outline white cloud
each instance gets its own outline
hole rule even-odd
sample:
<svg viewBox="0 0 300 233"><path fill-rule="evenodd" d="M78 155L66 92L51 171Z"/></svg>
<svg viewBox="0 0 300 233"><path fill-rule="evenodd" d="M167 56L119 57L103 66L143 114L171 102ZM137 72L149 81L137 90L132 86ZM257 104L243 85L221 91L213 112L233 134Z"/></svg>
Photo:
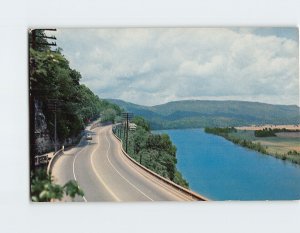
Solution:
<svg viewBox="0 0 300 233"><path fill-rule="evenodd" d="M81 72L83 77L82 82L87 85L102 98L119 98L139 104L152 105L163 103L169 101L183 99L225 99L248 100L281 104L299 104L298 41L276 35L276 28L273 35L269 29L268 35L257 35L254 29L245 30L214 28L124 28L122 29L67 29L59 30L57 34L57 43L63 48L63 52L70 61L71 66Z"/></svg>

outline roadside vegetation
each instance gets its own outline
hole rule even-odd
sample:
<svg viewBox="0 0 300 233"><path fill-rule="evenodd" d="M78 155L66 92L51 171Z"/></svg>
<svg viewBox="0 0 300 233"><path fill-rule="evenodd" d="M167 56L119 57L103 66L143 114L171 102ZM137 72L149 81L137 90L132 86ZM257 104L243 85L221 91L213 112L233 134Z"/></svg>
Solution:
<svg viewBox="0 0 300 233"><path fill-rule="evenodd" d="M258 137L274 137L277 135L272 131L279 132L288 132L281 130L277 129L271 130L268 129L264 130L260 130L259 136L256 136L257 132L250 131L246 132L242 132L232 127L228 128L205 128L205 132L221 136L230 141L234 143L249 149L257 151L263 154L270 155L283 160L287 160L293 163L300 164L300 153L295 150L290 150L283 152L279 152L279 150L270 147L265 145L258 141L256 141ZM275 134L275 136L272 135ZM298 142L299 145L299 139ZM287 139L282 139L285 140Z"/></svg>
<svg viewBox="0 0 300 233"><path fill-rule="evenodd" d="M119 114L119 116L121 111L118 106L101 99L96 95L87 87L83 84L80 84L81 74L69 66L69 62L63 55L60 50L53 52L49 50L43 51L35 50L31 48L30 51L30 59L35 62L31 66L31 87L36 100L41 104L50 135L53 135L54 127L52 127L54 120L54 115L50 107L55 101L57 106L57 136L60 142L63 142L66 138L77 136L85 127L89 123L99 117L100 112L102 112L105 119L113 121L115 116Z"/></svg>
<svg viewBox="0 0 300 233"><path fill-rule="evenodd" d="M31 173L31 200L34 202L47 202L51 201L62 200L62 198L69 197L73 201L77 194L79 196L84 196L83 190L80 189L76 181L72 180L68 182L64 185L62 186L54 183L53 181L53 177L52 176L47 174L46 170L41 168L36 170L37 171Z"/></svg>
<svg viewBox="0 0 300 233"><path fill-rule="evenodd" d="M48 201L56 199L60 200L65 195L74 198L76 194L82 196L83 192L79 188L75 181L71 181L62 186L53 183L52 177L46 174L46 167L36 168L34 162L34 156L37 155L35 141L36 137L35 130L41 124L36 120L37 108L40 108L38 114L42 115L45 122L46 127L44 126L42 134L46 134L50 136L51 140L54 141L55 121L55 114L56 116L57 130L58 146L62 146L68 138L74 138L79 140L82 130L90 123L98 118L102 115L104 121L109 121L114 122L116 118L120 115L121 110L118 106L100 98L96 95L86 86L80 83L82 76L77 70L71 68L68 60L63 56L61 47L52 52L47 44L46 36L43 30L35 30L35 46L32 45L33 39L32 31L29 32L29 41L31 42L29 50L29 67L31 119L34 128L30 128L33 140L31 142L31 163L30 167L31 173L30 180L32 201ZM44 151L44 153L53 151L54 145L53 148L48 148L49 151Z"/></svg>
<svg viewBox="0 0 300 233"><path fill-rule="evenodd" d="M121 109L116 105L110 104L109 102L105 102L104 105L104 109L101 113L101 122L111 122L113 123L121 121L121 116L120 118L121 113Z"/></svg>
<svg viewBox="0 0 300 233"><path fill-rule="evenodd" d="M159 135L150 133L149 123L141 117L135 117L132 122L138 126L135 130L129 131L128 140L128 149L127 151L130 156L138 162L149 169L181 186L188 188L188 182L182 177L181 173L177 170L176 165L177 161L176 156L176 147L172 143L168 135L166 134ZM122 139L123 144L123 148L126 148L126 140L124 136L124 130L120 127L115 129L116 135Z"/></svg>

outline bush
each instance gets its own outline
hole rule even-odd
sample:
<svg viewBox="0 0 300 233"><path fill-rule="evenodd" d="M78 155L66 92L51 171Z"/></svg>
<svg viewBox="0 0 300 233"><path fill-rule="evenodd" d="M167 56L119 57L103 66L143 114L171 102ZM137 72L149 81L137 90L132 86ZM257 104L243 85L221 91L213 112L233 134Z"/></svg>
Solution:
<svg viewBox="0 0 300 233"><path fill-rule="evenodd" d="M272 128L265 128L262 130L255 130L254 133L255 137L274 137L276 136L275 132L277 131L270 129Z"/></svg>
<svg viewBox="0 0 300 233"><path fill-rule="evenodd" d="M188 182L184 179L180 173L176 168L177 159L176 158L176 147L172 143L168 135L166 134L159 135L153 134L149 131L149 125L144 119L140 117L136 117L134 121L137 125L137 130L129 132L128 141L128 146L127 151L130 156L138 162L156 173L164 177L169 179L174 182L185 187L188 187ZM121 132L121 126L120 128L115 130L115 131L122 140L124 149L126 147L124 135L124 131Z"/></svg>
<svg viewBox="0 0 300 233"><path fill-rule="evenodd" d="M48 175L45 169L38 169L33 173L32 171L31 176L31 200L34 202L48 202L52 200L61 200L64 196L68 196L72 198L72 200L74 199L76 195L83 196L84 194L82 190L79 187L76 181L72 180L68 182L63 186L58 185L53 183L53 177L50 175Z"/></svg>

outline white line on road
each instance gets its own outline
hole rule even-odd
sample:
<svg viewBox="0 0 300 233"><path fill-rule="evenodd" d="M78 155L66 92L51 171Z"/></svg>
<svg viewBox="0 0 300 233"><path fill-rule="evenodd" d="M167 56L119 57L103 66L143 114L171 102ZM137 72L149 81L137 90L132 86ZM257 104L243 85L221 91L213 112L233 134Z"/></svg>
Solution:
<svg viewBox="0 0 300 233"><path fill-rule="evenodd" d="M107 133L105 133L105 137L107 141L109 146L108 147L106 154L106 156L110 164L115 171L127 182L139 192L145 196L147 198L152 201L155 201L152 199L139 189L133 184L122 175L121 174L115 167L110 160L108 156L108 152L110 148L110 143L107 137Z"/></svg>
<svg viewBox="0 0 300 233"><path fill-rule="evenodd" d="M106 184L98 173L94 165L93 161L93 157L94 153L96 150L97 149L98 149L100 143L99 140L99 134L98 137L98 143L94 150L93 151L90 158L91 163L92 167L93 170L99 180L103 185L108 192L113 196L116 201L121 201L111 190Z"/></svg>
<svg viewBox="0 0 300 233"><path fill-rule="evenodd" d="M172 190L169 186L162 183L158 180L152 175L145 173L144 171L140 172L136 169L142 169L136 165L131 161L128 160L128 157L126 160L125 157L121 155L120 157L124 162L125 163L129 165L132 170L132 171L141 175L151 182L153 182L157 185L156 187L165 192L167 188L168 192L169 190L168 194L171 195L179 201L180 201L183 199L188 201L192 200L188 198L188 197L181 193L176 191L177 190ZM119 146L120 151L122 150L121 147L123 145L119 144L118 148ZM120 141L117 141L117 139L114 140L118 143L120 143Z"/></svg>
<svg viewBox="0 0 300 233"><path fill-rule="evenodd" d="M114 137L113 136L114 141L118 143L119 150L121 151L120 154L120 158L130 167L132 171L140 175L141 175L153 184L153 182L156 186L156 188L158 188L162 191L166 193L174 198L179 201L185 200L189 201L192 200L185 195L178 191L173 189L169 186L166 184L165 184L152 175L147 172L140 167L135 164L127 158L124 155L122 151L122 143Z"/></svg>
<svg viewBox="0 0 300 233"><path fill-rule="evenodd" d="M77 180L75 172L75 162L80 151L81 152L85 147L82 148L82 149L77 152L73 161L73 175L76 182L77 182ZM83 196L84 201L87 202L87 199Z"/></svg>

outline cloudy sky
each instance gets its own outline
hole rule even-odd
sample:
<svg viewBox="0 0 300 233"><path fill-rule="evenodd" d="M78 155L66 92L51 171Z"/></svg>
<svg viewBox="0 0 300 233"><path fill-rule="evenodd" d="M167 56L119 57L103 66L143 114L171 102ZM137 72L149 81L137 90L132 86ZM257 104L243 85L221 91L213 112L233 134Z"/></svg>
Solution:
<svg viewBox="0 0 300 233"><path fill-rule="evenodd" d="M112 29L61 29L56 32L58 46L63 49L63 53L70 62L71 67L79 71L83 77L81 81L102 98L116 98L144 105L156 105L176 100L189 99L238 100L256 101L277 104L299 104L298 37L298 30L294 28L119 28Z"/></svg>

